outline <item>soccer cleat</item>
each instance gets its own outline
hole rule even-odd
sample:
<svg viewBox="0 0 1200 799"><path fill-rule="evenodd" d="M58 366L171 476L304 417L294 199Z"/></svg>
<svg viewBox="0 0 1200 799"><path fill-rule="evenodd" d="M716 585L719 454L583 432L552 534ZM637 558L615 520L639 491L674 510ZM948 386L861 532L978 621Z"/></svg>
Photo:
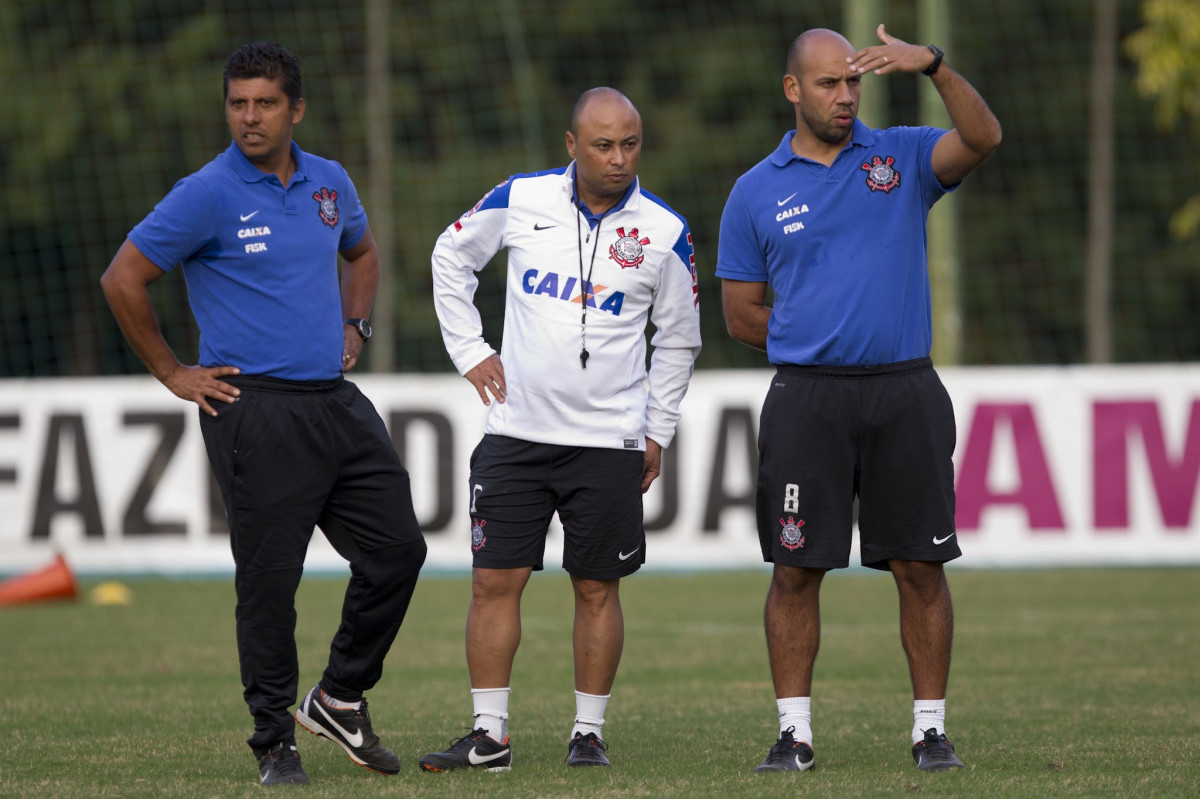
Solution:
<svg viewBox="0 0 1200 799"><path fill-rule="evenodd" d="M510 771L512 758L507 736L503 742L496 742L483 728L477 728L465 736L452 740L450 747L445 751L428 754L418 762L421 769L432 772L441 772L465 768L480 767L489 772Z"/></svg>
<svg viewBox="0 0 1200 799"><path fill-rule="evenodd" d="M572 767L583 766L612 766L604 753L608 746L594 733L583 734L577 733L569 743L566 759L567 765Z"/></svg>
<svg viewBox="0 0 1200 799"><path fill-rule="evenodd" d="M924 731L924 739L912 746L912 753L917 766L920 770L929 771L937 771L964 767L962 762L956 757L954 746L944 734L937 733L935 727Z"/></svg>
<svg viewBox="0 0 1200 799"><path fill-rule="evenodd" d="M303 766L293 737L269 747L255 750L260 770L260 783L265 786L291 784L309 784L309 778Z"/></svg>
<svg viewBox="0 0 1200 799"><path fill-rule="evenodd" d="M796 727L790 727L781 733L779 739L773 746L764 761L755 769L755 773L761 773L779 771L805 771L813 768L815 761L814 751L808 743L796 741L793 736Z"/></svg>
<svg viewBox="0 0 1200 799"><path fill-rule="evenodd" d="M298 723L310 732L333 741L343 747L352 761L369 769L384 774L394 774L400 771L401 764L398 758L382 745L373 731L365 698L358 709L340 709L331 707L323 701L323 693L318 685L309 692L296 710L295 717Z"/></svg>

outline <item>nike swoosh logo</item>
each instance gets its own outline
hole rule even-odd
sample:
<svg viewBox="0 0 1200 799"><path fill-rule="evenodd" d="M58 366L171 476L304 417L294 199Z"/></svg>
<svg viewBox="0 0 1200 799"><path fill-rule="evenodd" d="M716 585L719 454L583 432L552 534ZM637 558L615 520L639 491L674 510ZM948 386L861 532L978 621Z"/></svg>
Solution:
<svg viewBox="0 0 1200 799"><path fill-rule="evenodd" d="M476 747L472 747L468 754L468 760L473 765L478 765L490 762L502 757L507 754L509 750L505 749L499 752L489 755L481 755L477 753Z"/></svg>
<svg viewBox="0 0 1200 799"><path fill-rule="evenodd" d="M240 215L240 221L244 222L247 221L259 213L259 209L255 211L250 213L251 214Z"/></svg>
<svg viewBox="0 0 1200 799"><path fill-rule="evenodd" d="M777 202L777 206L783 206L796 196L796 192L786 198Z"/></svg>
<svg viewBox="0 0 1200 799"><path fill-rule="evenodd" d="M351 734L335 721L318 701L314 699L313 703L321 713L328 721L337 732L343 736L348 744L356 749L362 746L364 739L363 732L359 730Z"/></svg>
<svg viewBox="0 0 1200 799"><path fill-rule="evenodd" d="M638 552L640 546L633 550L628 553L620 552L619 551L618 556L619 560L624 561L628 559Z"/></svg>
<svg viewBox="0 0 1200 799"><path fill-rule="evenodd" d="M954 536L956 534L953 532L948 535L944 537L940 538L935 536L932 540L934 545L940 545L944 543Z"/></svg>
<svg viewBox="0 0 1200 799"><path fill-rule="evenodd" d="M556 225L541 226L535 223L534 228L535 231L539 231L548 229L556 227Z"/></svg>

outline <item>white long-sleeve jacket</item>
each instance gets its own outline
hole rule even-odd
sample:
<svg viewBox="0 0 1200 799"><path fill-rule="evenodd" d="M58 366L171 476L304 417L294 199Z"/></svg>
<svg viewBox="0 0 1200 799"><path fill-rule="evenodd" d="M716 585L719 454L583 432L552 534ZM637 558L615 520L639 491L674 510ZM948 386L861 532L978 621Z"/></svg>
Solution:
<svg viewBox="0 0 1200 799"><path fill-rule="evenodd" d="M701 346L695 260L687 221L635 182L622 202L606 213L594 229L573 199L574 163L548 172L516 175L494 188L439 236L432 255L434 298L444 342L457 369L463 375L496 352L483 338L481 317L473 302L478 273L500 249L507 249L508 268L501 358L507 386L506 402L491 404L485 432L534 442L573 446L644 450L647 435L665 448L673 438L681 404ZM651 369L646 369L646 322L653 322ZM581 324L582 298L591 273L585 324ZM589 355L584 368L579 357L585 339Z"/></svg>

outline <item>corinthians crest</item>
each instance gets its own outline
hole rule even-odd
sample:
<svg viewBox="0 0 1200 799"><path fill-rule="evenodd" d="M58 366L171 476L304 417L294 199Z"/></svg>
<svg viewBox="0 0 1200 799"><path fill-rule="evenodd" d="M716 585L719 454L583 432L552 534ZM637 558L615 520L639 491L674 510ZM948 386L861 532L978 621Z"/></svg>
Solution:
<svg viewBox="0 0 1200 799"><path fill-rule="evenodd" d="M643 246L650 243L649 237L638 239L639 232L638 228L632 228L627 235L624 227L619 227L617 231L618 239L610 248L610 258L615 261L623 268L631 267L638 268L644 259L644 253Z"/></svg>
<svg viewBox="0 0 1200 799"><path fill-rule="evenodd" d="M472 549L476 551L480 550L486 543L486 537L483 532L483 528L486 524L486 520L473 518L471 530L472 538Z"/></svg>
<svg viewBox="0 0 1200 799"><path fill-rule="evenodd" d="M884 157L874 156L869 163L865 162L861 165L861 169L867 172L866 184L872 192L880 190L886 193L900 185L900 173L892 166L896 160L891 156Z"/></svg>
<svg viewBox="0 0 1200 799"><path fill-rule="evenodd" d="M800 528L806 524L803 520L796 520L790 515L785 522L781 517L780 521L782 527L780 537L782 546L791 551L803 547L805 542L805 538L801 532Z"/></svg>
<svg viewBox="0 0 1200 799"><path fill-rule="evenodd" d="M335 227L338 221L339 215L339 210L336 204L336 200L338 196L337 191L322 187L319 192L314 192L312 196L318 202L318 213L324 223L331 227Z"/></svg>

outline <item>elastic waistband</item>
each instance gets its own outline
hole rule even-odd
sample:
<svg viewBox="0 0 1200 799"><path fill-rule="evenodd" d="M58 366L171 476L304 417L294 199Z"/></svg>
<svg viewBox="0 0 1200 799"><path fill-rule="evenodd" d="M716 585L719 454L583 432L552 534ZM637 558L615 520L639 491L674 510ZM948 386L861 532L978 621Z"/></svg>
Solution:
<svg viewBox="0 0 1200 799"><path fill-rule="evenodd" d="M230 375L220 379L239 388L285 394L305 394L327 392L335 390L345 382L342 376L330 380L310 381L294 381L255 375Z"/></svg>
<svg viewBox="0 0 1200 799"><path fill-rule="evenodd" d="M931 357L923 357L917 359L885 364L867 366L797 365L778 365L777 372L783 374L840 378L853 378L903 374L933 369Z"/></svg>

